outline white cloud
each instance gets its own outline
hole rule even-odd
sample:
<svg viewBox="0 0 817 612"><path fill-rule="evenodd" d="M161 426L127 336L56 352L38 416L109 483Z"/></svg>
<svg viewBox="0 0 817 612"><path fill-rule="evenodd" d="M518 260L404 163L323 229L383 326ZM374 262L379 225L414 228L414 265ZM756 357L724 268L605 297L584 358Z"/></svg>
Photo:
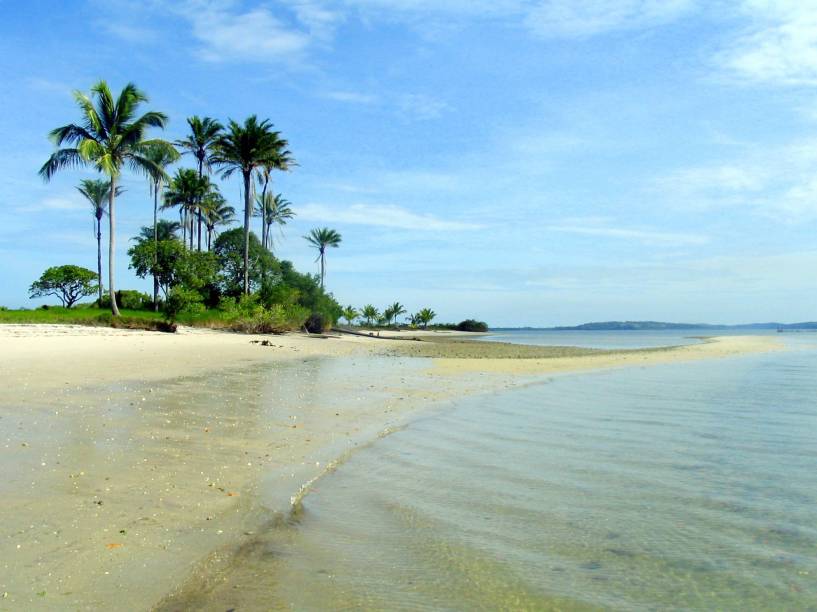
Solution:
<svg viewBox="0 0 817 612"><path fill-rule="evenodd" d="M452 109L450 105L443 101L433 97L422 94L406 94L399 97L398 102L398 106L401 112L405 115L415 119L424 120L436 119Z"/></svg>
<svg viewBox="0 0 817 612"><path fill-rule="evenodd" d="M680 169L655 181L651 188L654 195L681 208L715 208L742 207L759 214L787 221L793 221L817 216L817 181L814 177L817 170L817 141L805 141L800 143L768 149L750 147L744 155L728 162Z"/></svg>
<svg viewBox="0 0 817 612"><path fill-rule="evenodd" d="M651 230L592 226L594 225L553 225L546 228L550 231L598 237L626 240L654 246L684 246L705 244L709 241L708 237L698 234L664 232Z"/></svg>
<svg viewBox="0 0 817 612"><path fill-rule="evenodd" d="M91 215L91 210L90 205L79 197L69 196L48 196L30 205L15 207L15 210L19 213L40 213L44 211L61 212L88 212L89 219Z"/></svg>
<svg viewBox="0 0 817 612"><path fill-rule="evenodd" d="M430 214L419 214L398 206L382 205L355 204L344 208L338 207L330 207L319 204L308 204L298 208L298 218L304 220L362 225L412 230L445 231L463 231L481 229L479 225L475 224L445 220Z"/></svg>
<svg viewBox="0 0 817 612"><path fill-rule="evenodd" d="M332 91L324 94L324 97L335 101L354 104L369 105L376 103L378 101L378 97L374 95L351 91Z"/></svg>
<svg viewBox="0 0 817 612"><path fill-rule="evenodd" d="M743 0L740 5L741 12L749 18L752 23L717 55L717 62L731 73L745 80L787 85L817 84L817 4L811 0Z"/></svg>
<svg viewBox="0 0 817 612"><path fill-rule="evenodd" d="M266 7L257 7L245 12L233 10L235 3L231 2L224 3L196 0L184 4L177 14L191 22L193 36L202 43L200 54L204 60L213 62L226 61L276 62L300 59L314 41L314 30L320 26L321 35L326 35L328 12L322 18L314 11L310 11L311 20L299 27L283 20ZM303 11L300 18L305 18Z"/></svg>
<svg viewBox="0 0 817 612"><path fill-rule="evenodd" d="M548 37L587 37L617 30L651 27L673 21L689 12L695 5L694 0L547 0L537 4L527 15L526 22L535 33Z"/></svg>

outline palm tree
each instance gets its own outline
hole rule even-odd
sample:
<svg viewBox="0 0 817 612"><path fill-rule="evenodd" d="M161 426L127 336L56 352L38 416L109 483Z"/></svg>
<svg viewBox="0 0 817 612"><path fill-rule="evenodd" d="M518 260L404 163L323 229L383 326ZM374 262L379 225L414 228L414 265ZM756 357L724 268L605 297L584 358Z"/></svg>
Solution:
<svg viewBox="0 0 817 612"><path fill-rule="evenodd" d="M387 320L387 324L393 321L397 326L397 318L398 316L407 312L404 306L398 302L396 302L384 310L384 315Z"/></svg>
<svg viewBox="0 0 817 612"><path fill-rule="evenodd" d="M343 309L342 316L346 320L349 325L352 325L354 320L358 318L360 314L352 305L348 305Z"/></svg>
<svg viewBox="0 0 817 612"><path fill-rule="evenodd" d="M295 214L291 208L291 203L280 194L273 196L270 192L256 198L256 215L262 217L263 222L262 243L268 250L272 251L272 242L270 234L271 227L276 224L282 227L286 224L288 220L294 218Z"/></svg>
<svg viewBox="0 0 817 612"><path fill-rule="evenodd" d="M429 323L436 317L436 313L432 310L428 308L423 308L418 312L416 316L418 322L422 324L423 329L427 329Z"/></svg>
<svg viewBox="0 0 817 612"><path fill-rule="evenodd" d="M261 201L265 203L268 193L267 191L270 183L273 170L288 171L297 164L292 156L291 152L287 149L288 143L285 139L279 138L277 144L277 152L269 162L261 166L258 171L258 181L262 188ZM261 208L262 230L262 246L266 248L270 248L267 229L272 224L267 217L267 212L265 208Z"/></svg>
<svg viewBox="0 0 817 612"><path fill-rule="evenodd" d="M90 96L78 91L73 94L82 115L81 124L70 124L51 130L50 137L57 147L68 144L69 148L58 148L40 169L39 174L47 182L61 169L90 165L108 177L110 183L108 211L109 221L109 289L113 316L119 316L115 295L115 202L117 182L124 166L149 176L162 174L163 170L145 155L151 147L172 147L165 141L157 139L146 140L146 134L150 127L164 128L167 122L166 114L150 110L137 118L137 111L140 104L148 101L147 96L131 83L127 84L115 101L106 82L101 80L92 87Z"/></svg>
<svg viewBox="0 0 817 612"><path fill-rule="evenodd" d="M243 180L244 210L244 236L243 289L245 294L249 294L249 246L250 218L252 211L252 176L254 171L261 166L273 164L279 152L281 139L278 132L272 131L272 124L267 120L259 121L255 114L246 119L243 125L230 120L226 133L221 134L214 144L211 162L222 167L222 177L227 178L235 172L241 172Z"/></svg>
<svg viewBox="0 0 817 612"><path fill-rule="evenodd" d="M235 217L235 208L227 204L226 199L216 190L214 190L204 196L200 206L207 232L207 247L208 253L211 249L211 242L217 226L227 225L231 224Z"/></svg>
<svg viewBox="0 0 817 612"><path fill-rule="evenodd" d="M151 147L145 156L163 170L162 174L154 174L150 176L150 188L153 198L154 260L158 251L158 220L159 198L162 188L167 180L167 175L165 169L179 159L179 154L173 147ZM158 312L159 306L158 298L159 288L159 282L158 275L153 274L153 299L154 311ZM156 261L153 262L155 267Z"/></svg>
<svg viewBox="0 0 817 612"><path fill-rule="evenodd" d="M316 228L311 230L307 236L304 236L308 243L319 251L319 254L315 261L320 261L320 287L324 288L325 270L325 261L326 249L329 247L338 248L342 240L341 236L337 231L327 228Z"/></svg>
<svg viewBox="0 0 817 612"><path fill-rule="evenodd" d="M188 222L192 222L195 213L202 197L212 189L212 185L207 177L199 177L194 169L180 168L169 182L163 196L164 202L162 206L163 209L178 207L180 212L180 221L184 228L183 242L187 242L187 230L190 229L189 242L189 248L193 250L193 232L192 223L188 226Z"/></svg>
<svg viewBox="0 0 817 612"><path fill-rule="evenodd" d="M106 214L109 197L110 182L100 179L86 179L81 181L80 185L77 189L89 202L92 207L92 213L94 217L94 230L97 243L97 261L98 277L99 281L98 286L98 298L100 305L103 297L102 268L101 237L101 223L102 217ZM122 192L121 188L117 187L117 196Z"/></svg>
<svg viewBox="0 0 817 612"><path fill-rule="evenodd" d="M178 239L177 233L181 228L179 222L159 219L155 227L145 226L141 228L139 233L134 239L140 242L151 241L155 239L159 241L165 241L174 239Z"/></svg>
<svg viewBox="0 0 817 612"><path fill-rule="evenodd" d="M202 178L205 171L209 174L211 161L214 146L224 127L216 120L209 117L201 118L197 116L193 116L186 119L191 132L186 138L176 141L176 146L180 147L184 153L191 154L197 159L198 178ZM201 250L201 234L203 218L202 211L198 209L198 250Z"/></svg>
<svg viewBox="0 0 817 612"><path fill-rule="evenodd" d="M366 319L366 325L371 326L373 320L375 321L379 318L380 314L377 308L370 304L366 304L361 310L360 315Z"/></svg>

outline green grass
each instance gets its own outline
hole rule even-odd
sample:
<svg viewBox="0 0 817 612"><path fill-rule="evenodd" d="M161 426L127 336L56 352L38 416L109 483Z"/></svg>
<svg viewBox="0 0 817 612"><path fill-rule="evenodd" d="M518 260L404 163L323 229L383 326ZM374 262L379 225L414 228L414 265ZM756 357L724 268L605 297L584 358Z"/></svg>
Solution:
<svg viewBox="0 0 817 612"><path fill-rule="evenodd" d="M121 317L114 319L111 315L109 310L87 305L81 305L70 309L59 307L50 307L46 309L22 310L0 310L0 324L68 324L163 331L171 331L162 314L148 311L134 310L121 310Z"/></svg>
<svg viewBox="0 0 817 612"><path fill-rule="evenodd" d="M121 317L114 319L111 315L109 309L101 309L91 305L78 305L73 308L53 307L46 309L18 310L0 310L0 324L67 324L124 328L169 331L162 328L165 323L164 314L151 311L120 309ZM232 328L236 322L236 316L231 317L217 308L191 314L180 314L176 323L189 326L221 329Z"/></svg>
<svg viewBox="0 0 817 612"><path fill-rule="evenodd" d="M108 309L101 309L94 307L78 306L70 309L59 307L51 307L46 310L41 309L31 310L0 310L0 323L7 323L28 324L32 323L51 324L90 324L109 313ZM153 321L163 320L161 313L157 313L145 311L122 310L121 314L125 317Z"/></svg>

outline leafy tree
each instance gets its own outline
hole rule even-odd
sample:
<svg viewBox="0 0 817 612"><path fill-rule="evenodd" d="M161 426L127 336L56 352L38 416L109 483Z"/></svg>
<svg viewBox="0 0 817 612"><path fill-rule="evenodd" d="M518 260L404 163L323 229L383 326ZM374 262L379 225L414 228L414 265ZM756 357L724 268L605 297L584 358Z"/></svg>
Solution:
<svg viewBox="0 0 817 612"><path fill-rule="evenodd" d="M127 251L131 259L130 266L138 277L143 278L154 274L159 281L161 290L167 300L172 290L181 286L187 289L200 292L201 299L212 303L217 301L218 262L213 253L190 251L177 239L172 236L154 243L151 235L152 227L143 227L141 234L134 239L136 244Z"/></svg>
<svg viewBox="0 0 817 612"><path fill-rule="evenodd" d="M244 206L243 292L247 295L250 291L250 217L253 209L252 180L253 173L257 168L275 163L282 147L280 133L272 130L272 124L267 120L259 121L255 114L246 119L243 125L230 119L226 132L220 135L214 144L211 162L223 168L222 177L226 178L237 172L241 173L243 180Z"/></svg>
<svg viewBox="0 0 817 612"><path fill-rule="evenodd" d="M163 186L167 180L166 168L179 159L179 153L172 147L158 146L160 147L149 147L145 156L164 171L160 174L153 174L149 176L150 184L150 190L153 197L153 238L155 244L159 241L158 229L158 221L159 197ZM158 276L153 276L153 301L154 309L157 313L159 306L158 299L159 285Z"/></svg>
<svg viewBox="0 0 817 612"><path fill-rule="evenodd" d="M32 284L29 290L31 299L52 295L59 298L65 308L71 308L77 301L83 297L91 295L97 291L97 283L98 277L96 273L88 269L73 265L65 265L47 268L39 279Z"/></svg>
<svg viewBox="0 0 817 612"><path fill-rule="evenodd" d="M220 279L219 283L223 294L236 297L242 294L244 290L244 234L240 227L221 233L215 241L213 251L218 260L220 271ZM249 265L246 277L249 283L249 288L255 290L261 286L262 279L266 278L274 284L279 267L273 256L263 247L255 234L250 232L248 257Z"/></svg>
<svg viewBox="0 0 817 612"><path fill-rule="evenodd" d="M373 321L377 321L380 316L380 314L377 308L370 304L363 306L361 312L361 316L365 318L367 326L371 326Z"/></svg>
<svg viewBox="0 0 817 612"><path fill-rule="evenodd" d="M205 172L209 175L213 151L216 142L222 133L223 127L218 121L208 117L200 118L196 115L186 119L191 132L186 138L176 141L176 146L180 147L184 153L191 154L197 159L198 178L203 178ZM198 250L201 250L201 234L203 219L203 213L200 200L197 207L198 215Z"/></svg>
<svg viewBox="0 0 817 612"><path fill-rule="evenodd" d="M165 239L154 242L152 236L152 228L148 227L142 229L149 235L148 236L136 239L136 243L127 251L130 258L130 267L139 278L154 276L157 280L162 293L167 297L171 288L180 283L179 275L187 250L180 240L173 238Z"/></svg>
<svg viewBox="0 0 817 612"><path fill-rule="evenodd" d="M104 180L85 179L81 181L80 186L76 189L90 202L92 209L92 213L94 217L94 230L97 243L97 266L99 283L98 284L98 299L101 304L103 289L101 281L102 273L101 232L101 221L107 210L109 197L110 183ZM117 187L117 196L122 192L121 188Z"/></svg>
<svg viewBox="0 0 817 612"><path fill-rule="evenodd" d="M123 88L118 98L114 99L106 82L101 80L92 87L90 97L79 91L74 91L74 98L81 111L82 118L80 124L70 124L51 130L50 137L58 148L67 143L70 147L57 149L38 172L47 182L61 169L82 166L91 166L108 177L110 183L108 211L109 219L109 289L113 316L119 315L115 297L115 203L117 182L124 166L150 176L163 174L163 170L146 155L151 147L172 147L169 143L159 139L148 140L144 137L151 127L164 128L168 118L162 113L151 111L137 117L138 106L149 99L131 82Z"/></svg>
<svg viewBox="0 0 817 612"><path fill-rule="evenodd" d="M342 315L349 325L352 325L354 320L358 318L360 314L352 305L348 305L343 309L343 313Z"/></svg>
<svg viewBox="0 0 817 612"><path fill-rule="evenodd" d="M436 313L432 310L428 308L423 308L416 314L417 322L423 326L423 330L427 328L429 323L436 317Z"/></svg>
<svg viewBox="0 0 817 612"><path fill-rule="evenodd" d="M324 286L325 270L325 256L327 247L338 248L342 240L341 236L337 231L327 228L316 228L311 230L309 234L304 237L310 245L318 250L319 254L315 261L320 261L320 282L322 288Z"/></svg>
<svg viewBox="0 0 817 612"><path fill-rule="evenodd" d="M263 223L262 245L272 252L272 243L270 232L273 225L278 225L282 227L291 219L296 215L291 208L291 203L279 194L274 196L270 193L267 194L260 196L256 199L256 216L262 217Z"/></svg>

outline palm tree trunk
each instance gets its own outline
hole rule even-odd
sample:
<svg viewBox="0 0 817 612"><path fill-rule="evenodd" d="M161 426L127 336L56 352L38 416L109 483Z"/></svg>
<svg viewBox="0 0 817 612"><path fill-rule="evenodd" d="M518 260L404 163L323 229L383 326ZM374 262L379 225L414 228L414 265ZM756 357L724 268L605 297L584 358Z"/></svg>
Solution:
<svg viewBox="0 0 817 612"><path fill-rule="evenodd" d="M244 293L245 295L249 294L249 240L250 224L251 202L250 188L251 172L243 171L244 183L244 196L245 201L244 214L244 246L243 277Z"/></svg>
<svg viewBox="0 0 817 612"><path fill-rule="evenodd" d="M324 286L325 268L325 253L323 249L322 249L320 253L321 271L321 282L320 284L322 290Z"/></svg>
<svg viewBox="0 0 817 612"><path fill-rule="evenodd" d="M154 181L154 200L153 223L154 245L154 252L153 261L154 265L153 284L153 292L154 312L158 312L158 295L159 287L158 276L155 269L158 261L158 197L159 185L158 181Z"/></svg>
<svg viewBox="0 0 817 612"><path fill-rule="evenodd" d="M180 208L180 223L182 227L183 231L183 238L182 242L186 247L187 241L187 217L185 208Z"/></svg>
<svg viewBox="0 0 817 612"><path fill-rule="evenodd" d="M198 232L197 247L199 252L201 251L202 243L202 223L203 219L201 209L202 196L199 196L198 200L197 215L197 234ZM201 181L203 174L203 159L199 156L198 163L198 177ZM191 247L192 250L192 244Z"/></svg>
<svg viewBox="0 0 817 612"><path fill-rule="evenodd" d="M111 308L113 316L119 316L120 314L116 301L114 275L115 277L115 202L116 180L112 174L110 183L109 206L109 270L109 290L111 301Z"/></svg>
<svg viewBox="0 0 817 612"><path fill-rule="evenodd" d="M98 292L99 306L101 306L103 295L102 266L101 237L101 219L97 216L96 221L98 253L97 252L98 275Z"/></svg>

